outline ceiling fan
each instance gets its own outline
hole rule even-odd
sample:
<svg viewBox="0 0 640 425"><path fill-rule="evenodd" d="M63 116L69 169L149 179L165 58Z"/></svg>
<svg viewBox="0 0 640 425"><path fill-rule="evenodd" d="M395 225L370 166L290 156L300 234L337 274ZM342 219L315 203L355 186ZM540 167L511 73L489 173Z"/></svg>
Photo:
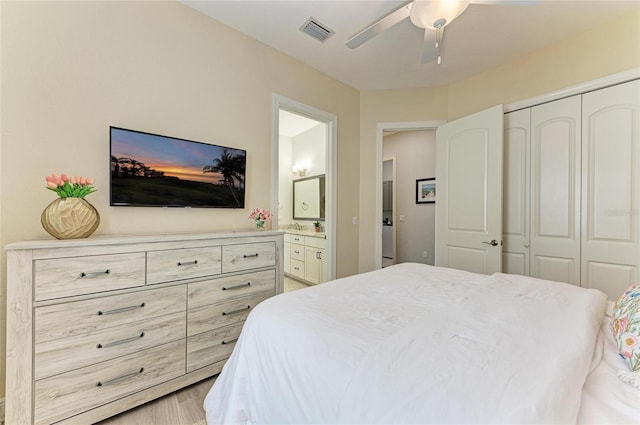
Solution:
<svg viewBox="0 0 640 425"><path fill-rule="evenodd" d="M506 0L414 0L406 3L386 16L375 22L354 35L347 41L346 46L352 49L356 48L372 38L397 24L407 18L416 26L424 29L424 36L421 61L424 64L437 59L437 64L441 63L441 50L444 28L465 11L470 4L499 5L529 5L537 3L539 0L522 1Z"/></svg>

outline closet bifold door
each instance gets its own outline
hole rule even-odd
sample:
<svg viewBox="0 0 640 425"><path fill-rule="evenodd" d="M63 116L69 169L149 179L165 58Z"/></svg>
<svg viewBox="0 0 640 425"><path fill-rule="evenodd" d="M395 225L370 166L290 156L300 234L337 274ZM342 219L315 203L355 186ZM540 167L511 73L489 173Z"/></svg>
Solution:
<svg viewBox="0 0 640 425"><path fill-rule="evenodd" d="M583 139L582 154L582 286L602 290L612 299L617 299L624 289L632 283L640 281L640 81L637 80L584 94L582 124Z"/></svg>
<svg viewBox="0 0 640 425"><path fill-rule="evenodd" d="M581 96L577 95L537 106L531 109L531 220L530 275L534 277L580 285L580 211L581 147Z"/></svg>
<svg viewBox="0 0 640 425"><path fill-rule="evenodd" d="M524 275L529 276L530 215L530 108L506 113L504 117L503 174L503 236L502 269L504 273Z"/></svg>

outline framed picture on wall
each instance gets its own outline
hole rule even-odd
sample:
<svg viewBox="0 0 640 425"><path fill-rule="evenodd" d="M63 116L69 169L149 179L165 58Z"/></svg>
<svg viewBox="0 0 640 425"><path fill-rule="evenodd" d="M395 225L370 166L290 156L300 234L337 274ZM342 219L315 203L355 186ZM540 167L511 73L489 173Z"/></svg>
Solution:
<svg viewBox="0 0 640 425"><path fill-rule="evenodd" d="M416 179L416 204L435 203L436 199L436 179L434 178Z"/></svg>

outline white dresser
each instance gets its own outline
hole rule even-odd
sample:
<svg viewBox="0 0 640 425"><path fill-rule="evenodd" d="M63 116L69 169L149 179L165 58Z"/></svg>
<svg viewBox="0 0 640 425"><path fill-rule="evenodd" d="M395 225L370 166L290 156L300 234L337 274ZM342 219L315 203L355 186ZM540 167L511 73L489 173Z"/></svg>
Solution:
<svg viewBox="0 0 640 425"><path fill-rule="evenodd" d="M51 240L13 243L5 247L7 254L7 339L6 424L93 423L219 373L232 350L247 316L256 304L283 291L283 233L266 231L241 233L116 237L61 241Z"/></svg>

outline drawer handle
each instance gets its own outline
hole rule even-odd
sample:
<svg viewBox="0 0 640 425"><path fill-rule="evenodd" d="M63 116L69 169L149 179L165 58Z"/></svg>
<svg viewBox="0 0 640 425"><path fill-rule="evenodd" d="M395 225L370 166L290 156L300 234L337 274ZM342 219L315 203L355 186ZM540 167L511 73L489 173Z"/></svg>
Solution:
<svg viewBox="0 0 640 425"><path fill-rule="evenodd" d="M104 382L100 381L95 385L99 387L105 386L123 381L137 376L143 373L144 371L144 367L143 367L138 371L121 376Z"/></svg>
<svg viewBox="0 0 640 425"><path fill-rule="evenodd" d="M228 287L222 287L222 289L223 291L228 290L232 290L245 288L250 286L251 284L251 282L247 282L246 284L242 284Z"/></svg>
<svg viewBox="0 0 640 425"><path fill-rule="evenodd" d="M106 275L110 274L110 270L108 269L104 270L106 271L88 272L81 272L80 274L80 278L83 278L88 277L86 278L98 277L106 274Z"/></svg>
<svg viewBox="0 0 640 425"><path fill-rule="evenodd" d="M294 251L295 254L299 254L301 252L297 250Z"/></svg>
<svg viewBox="0 0 640 425"><path fill-rule="evenodd" d="M258 253L254 253L256 254L243 255L243 258L251 258L258 257L259 255Z"/></svg>
<svg viewBox="0 0 640 425"><path fill-rule="evenodd" d="M178 261L177 266L194 265L197 265L198 263L197 259L192 261L186 262L179 262Z"/></svg>
<svg viewBox="0 0 640 425"><path fill-rule="evenodd" d="M133 310L145 307L145 303L144 302L139 305L135 305L106 311L101 311L101 310L97 312L97 315L105 315L116 314Z"/></svg>
<svg viewBox="0 0 640 425"><path fill-rule="evenodd" d="M234 315L235 314L242 313L251 308L251 306L247 306L240 309L228 312L222 312L222 316Z"/></svg>
<svg viewBox="0 0 640 425"><path fill-rule="evenodd" d="M99 349L103 348L107 348L135 341L144 337L146 333L142 332L141 331L140 335L108 343L104 344L97 344L97 348Z"/></svg>
<svg viewBox="0 0 640 425"><path fill-rule="evenodd" d="M226 341L224 339L221 344L223 345L232 344L238 341L239 338L236 338L234 339Z"/></svg>

